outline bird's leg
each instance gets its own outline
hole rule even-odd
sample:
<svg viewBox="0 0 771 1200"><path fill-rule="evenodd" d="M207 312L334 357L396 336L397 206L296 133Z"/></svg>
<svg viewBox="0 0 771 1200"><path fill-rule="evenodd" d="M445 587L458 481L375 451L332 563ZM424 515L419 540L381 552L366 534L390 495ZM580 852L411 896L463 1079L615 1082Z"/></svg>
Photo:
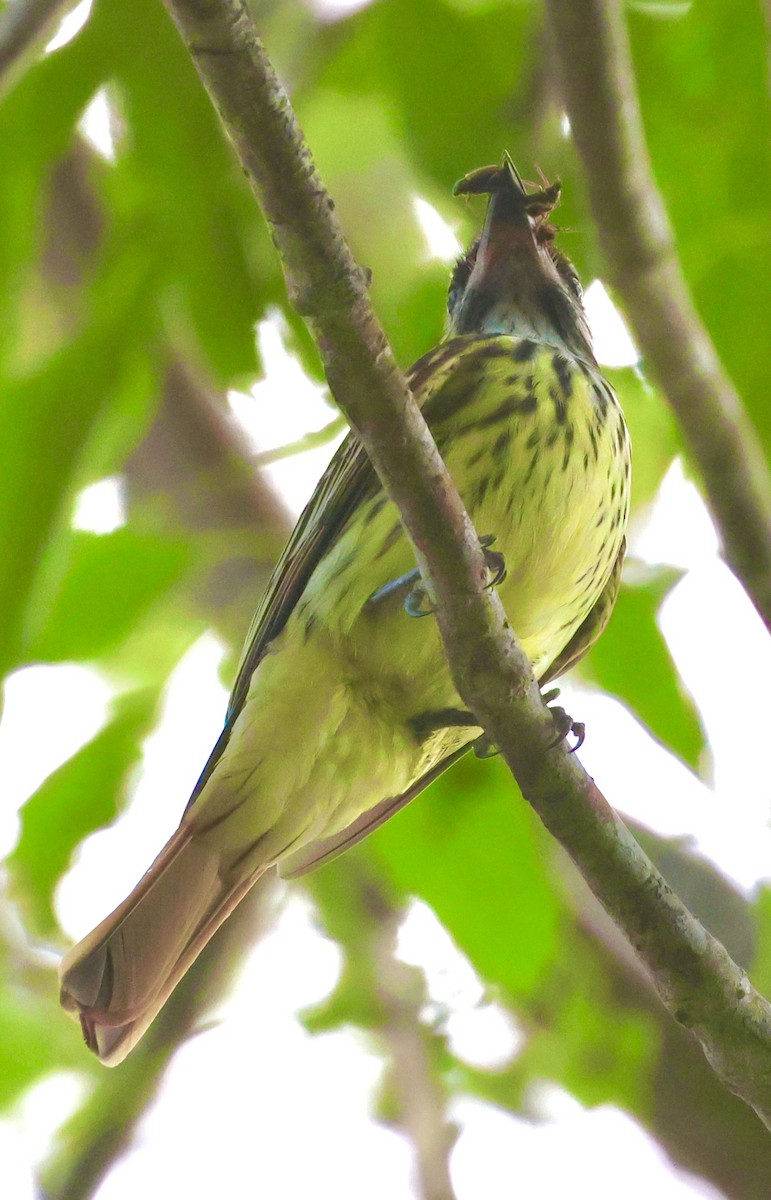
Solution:
<svg viewBox="0 0 771 1200"><path fill-rule="evenodd" d="M560 688L553 688L542 695L543 702L550 712L555 726L556 735L554 739L545 749L549 750L555 748L572 733L576 738L576 743L570 749L570 753L576 752L584 742L586 734L585 723L573 720L563 707L552 703L560 694Z"/></svg>
<svg viewBox="0 0 771 1200"><path fill-rule="evenodd" d="M408 723L418 742L422 743L431 734L450 727L471 728L480 726L474 714L466 710L447 708L424 712L410 719ZM484 732L474 740L472 748L476 756L481 759L497 756L501 752Z"/></svg>
<svg viewBox="0 0 771 1200"><path fill-rule="evenodd" d="M416 576L420 581L410 591L404 601L404 609L408 616L417 618L430 615L436 611L436 605L427 589L422 582L419 571L415 571Z"/></svg>
<svg viewBox="0 0 771 1200"><path fill-rule="evenodd" d="M427 588L423 585L420 570L416 567L408 573L389 581L376 590L368 599L366 607L370 608L387 599L406 592L403 602L403 607L408 615L414 617L420 617L429 615L435 611L435 606L429 595Z"/></svg>
<svg viewBox="0 0 771 1200"><path fill-rule="evenodd" d="M413 570L381 586L368 598L367 607L372 606L403 591L407 591L403 604L407 615L414 617L421 617L429 615L435 611L436 606L423 582L419 568ZM495 540L495 534L481 537L480 542L491 577L486 587L497 587L506 578L506 568L504 556L500 553L489 548Z"/></svg>
<svg viewBox="0 0 771 1200"><path fill-rule="evenodd" d="M414 568L413 570L395 579L389 581L373 592L367 601L367 607L372 606L406 589L411 589L421 578L419 568Z"/></svg>
<svg viewBox="0 0 771 1200"><path fill-rule="evenodd" d="M484 733L475 740L472 747L475 755L478 759L487 759L495 757L501 753L500 748L492 740L488 734Z"/></svg>
<svg viewBox="0 0 771 1200"><path fill-rule="evenodd" d="M479 727L479 723L474 714L466 710L451 708L444 708L435 710L429 710L409 719L407 723L419 742L423 742L431 734L450 727Z"/></svg>

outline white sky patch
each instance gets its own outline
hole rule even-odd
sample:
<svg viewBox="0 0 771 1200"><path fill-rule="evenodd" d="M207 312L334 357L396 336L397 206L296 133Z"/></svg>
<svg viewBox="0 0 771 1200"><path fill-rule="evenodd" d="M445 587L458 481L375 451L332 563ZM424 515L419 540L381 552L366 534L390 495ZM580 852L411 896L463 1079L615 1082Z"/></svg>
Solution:
<svg viewBox="0 0 771 1200"><path fill-rule="evenodd" d="M719 824L700 835L700 842L714 860L724 863L729 873L738 878L746 867L758 880L771 877L771 787L768 769L768 705L756 698L758 691L771 676L771 646L760 618L733 574L717 559L710 565L692 570L668 595L659 614L660 625L684 684L698 699L713 758L712 770ZM716 662L729 649L734 676L729 681L716 667ZM693 621L695 610L703 614L700 624Z"/></svg>
<svg viewBox="0 0 771 1200"><path fill-rule="evenodd" d="M127 513L125 493L125 482L122 476L106 477L86 487L76 496L71 523L72 529L100 534L110 533L124 526L127 520Z"/></svg>
<svg viewBox="0 0 771 1200"><path fill-rule="evenodd" d="M63 17L56 32L45 47L45 53L49 54L61 48L71 41L84 26L90 14L93 0L82 0L74 8Z"/></svg>
<svg viewBox="0 0 771 1200"><path fill-rule="evenodd" d="M258 325L257 336L265 377L254 386L249 394L233 391L227 393L231 410L257 452L287 445L303 437L310 431L319 430L334 420L337 411L326 401L327 389L309 378L296 358L287 348L284 340L286 324L277 310ZM314 486L343 438L342 433L324 445L267 465L263 468L267 477L297 516L309 498Z"/></svg>
<svg viewBox="0 0 771 1200"><path fill-rule="evenodd" d="M8 1120L0 1125L0 1148L4 1142L2 1125L9 1135L12 1131L18 1149L23 1149L26 1159L36 1164L42 1163L50 1153L53 1139L57 1130L77 1109L84 1100L89 1087L85 1078L73 1072L57 1071L39 1080L26 1091L12 1111ZM11 1187L5 1194L9 1196L18 1197L27 1195L24 1189ZM7 1187L6 1172L6 1157L2 1155L4 1186Z"/></svg>
<svg viewBox="0 0 771 1200"><path fill-rule="evenodd" d="M708 512L695 486L686 478L679 458L665 476L646 523L631 539L631 554L651 564L670 564L688 572L663 601L658 620L683 684L695 699L705 727L712 760L712 788L699 781L674 756L656 748L631 714L618 702L567 679L562 690L568 710L587 722L589 734L579 756L614 805L663 835L693 838L693 846L750 895L758 881L771 876L771 786L768 781L766 705L752 703L757 681L771 677L771 648L759 617L744 592L718 555L718 540ZM725 631L730 631L730 660L725 655ZM628 669L635 670L634 647L630 647Z"/></svg>
<svg viewBox="0 0 771 1200"><path fill-rule="evenodd" d="M581 1181L591 1181L591 1200L617 1200L621 1193L625 1200L650 1200L651 1195L666 1200L723 1200L722 1194L706 1182L674 1167L654 1140L629 1116L608 1104L588 1110L559 1088L544 1088L540 1107L546 1122L537 1124L475 1099L460 1098L451 1103L450 1116L461 1124L462 1131L451 1157L451 1175L459 1200L476 1200L482 1194L486 1200L510 1200L514 1196L560 1197L574 1195Z"/></svg>
<svg viewBox="0 0 771 1200"><path fill-rule="evenodd" d="M84 138L104 160L111 163L115 162L116 152L113 116L107 87L102 87L94 95L86 107L78 124L78 129Z"/></svg>
<svg viewBox="0 0 771 1200"><path fill-rule="evenodd" d="M364 9L371 4L374 0L305 0L310 10L325 20L333 21L342 19Z"/></svg>
<svg viewBox="0 0 771 1200"><path fill-rule="evenodd" d="M507 1011L486 997L485 989L467 958L458 948L431 908L422 901L412 900L400 927L397 942L397 955L404 962L418 966L424 971L430 1003L424 1016L429 1022L438 1024L447 1035L452 1052L462 1060L482 1069L500 1069L514 1057L524 1040Z"/></svg>
<svg viewBox="0 0 771 1200"><path fill-rule="evenodd" d="M584 306L592 334L596 356L599 364L612 367L634 366L640 359L640 355L622 318L600 279L594 279L584 292Z"/></svg>
<svg viewBox="0 0 771 1200"><path fill-rule="evenodd" d="M25 667L11 674L5 682L3 716L0 725L0 795L4 799L0 809L0 855L10 851L17 836L17 813L22 804L37 790L46 778L96 735L105 723L114 692L107 680L94 669L74 664L54 664Z"/></svg>
<svg viewBox="0 0 771 1200"><path fill-rule="evenodd" d="M0 1120L0 1162L2 1162L3 1187L6 1194L17 1200L37 1200L39 1194L33 1174L31 1157L29 1147L17 1120L8 1118Z"/></svg>
<svg viewBox="0 0 771 1200"><path fill-rule="evenodd" d="M727 761L722 742L711 741L715 775L723 784L713 789L699 780L681 761L658 745L620 702L599 692L588 689L568 679L561 683L562 702L571 715L578 713L587 726L587 738L580 752L581 762L615 808L665 837L680 838L710 861L750 897L759 881L771 875L771 830L768 825L768 789L763 740L744 759L733 749ZM634 657L630 653L629 670L634 672ZM729 776L729 760L736 772ZM699 703L703 706L703 694L698 694ZM742 744L746 749L752 734Z"/></svg>
<svg viewBox="0 0 771 1200"><path fill-rule="evenodd" d="M718 554L718 539L708 511L694 483L686 477L681 457L677 456L663 478L656 498L644 524L633 531L630 541L630 554L651 564L665 563L686 569L704 566L715 562Z"/></svg>
<svg viewBox="0 0 771 1200"><path fill-rule="evenodd" d="M425 240L429 258L438 259L446 263L454 262L463 249L453 229L433 205L420 196L414 196L413 201L413 210Z"/></svg>
<svg viewBox="0 0 771 1200"><path fill-rule="evenodd" d="M441 1006L464 1007L476 1005L484 998L484 988L469 961L456 946L448 932L428 905L419 900L411 900L398 932L396 953L403 962L419 966L425 971L430 998Z"/></svg>
<svg viewBox="0 0 771 1200"><path fill-rule="evenodd" d="M296 1008L318 1002L336 983L340 966L340 951L314 929L314 911L305 898L289 889L287 902L277 924L249 955L232 996L218 1010L222 1020L180 1048L163 1080L158 1100L143 1117L136 1146L116 1167L99 1189L99 1200L127 1200L135 1195L156 1194L159 1162L174 1162L175 1192L190 1200L244 1195L244 1179L259 1179L258 1193L273 1200L294 1200L301 1196L334 1196L335 1200L359 1200L366 1191L367 1200L418 1200L411 1182L411 1152L402 1137L371 1121L372 1095L382 1073L382 1060L360 1035L342 1030L310 1038L294 1015Z"/></svg>
<svg viewBox="0 0 771 1200"><path fill-rule="evenodd" d="M266 938L262 939L245 961L239 979L238 986L221 1007L219 1015L236 1025L246 1026L251 1022L255 1003L271 1009L271 1018L280 1019L280 1013L293 1013L319 1003L331 993L339 980L343 959L339 945L320 931L315 907L304 893L291 885L279 884L280 913ZM264 982L267 977L273 980L269 995L264 995Z"/></svg>
<svg viewBox="0 0 771 1200"><path fill-rule="evenodd" d="M127 895L180 821L187 799L223 726L228 694L218 676L225 648L213 634L205 634L191 647L171 674L164 697L159 725L146 741L130 805L112 826L93 835L81 845L74 867L61 879L56 896L57 913L63 929L74 939L82 936Z"/></svg>

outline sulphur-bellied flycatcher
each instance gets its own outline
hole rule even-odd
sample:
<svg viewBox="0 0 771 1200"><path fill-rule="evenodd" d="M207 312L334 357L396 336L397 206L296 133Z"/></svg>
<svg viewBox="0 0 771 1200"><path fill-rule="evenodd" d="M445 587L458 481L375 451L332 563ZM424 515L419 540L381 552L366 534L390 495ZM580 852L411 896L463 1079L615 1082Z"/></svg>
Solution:
<svg viewBox="0 0 771 1200"><path fill-rule="evenodd" d="M409 540L356 437L349 436L318 485L276 568L247 638L224 728L177 829L129 897L63 960L61 975L62 1003L80 1018L87 1045L111 1066L125 1058L212 934L263 872L276 863L283 874L298 874L358 840L409 800L478 739L481 730L464 719L432 617L418 620L423 596ZM488 551L509 619L543 683L565 670L584 654L606 624L618 589L629 501L629 441L622 411L595 361L575 270L555 248L555 229L547 219L559 196L559 184L528 193L508 156L500 168L485 168L462 179L455 191L490 194L484 230L454 270L448 301L448 336L413 367L408 379L478 530L497 549Z"/></svg>

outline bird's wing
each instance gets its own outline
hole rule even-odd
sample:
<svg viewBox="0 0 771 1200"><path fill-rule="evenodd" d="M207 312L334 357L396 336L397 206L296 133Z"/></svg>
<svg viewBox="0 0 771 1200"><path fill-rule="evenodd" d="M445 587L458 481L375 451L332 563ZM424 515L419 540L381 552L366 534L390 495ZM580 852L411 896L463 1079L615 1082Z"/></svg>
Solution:
<svg viewBox="0 0 771 1200"><path fill-rule="evenodd" d="M224 728L188 801L187 812L202 790L228 743L232 727L245 701L253 674L265 654L270 643L282 630L320 561L340 536L352 514L363 501L381 486L366 453L354 433L350 433L336 453L316 487L277 563L248 632L230 699ZM456 357L461 347L474 339L465 337L444 341L416 362L406 376L417 401L421 407L441 386L447 376L443 369Z"/></svg>
<svg viewBox="0 0 771 1200"><path fill-rule="evenodd" d="M474 737L468 743L451 752L415 782L401 795L385 799L363 814L342 831L329 838L307 845L294 855L290 855L280 866L280 874L285 878L296 878L329 861L362 840L405 806L447 769L472 748ZM620 549L610 577L603 591L579 628L540 681L541 686L572 669L591 648L600 636L608 622L618 594L626 548L625 539Z"/></svg>
<svg viewBox="0 0 771 1200"><path fill-rule="evenodd" d="M602 634L611 616L620 588L623 565L626 553L626 540L624 537L609 578L603 590L584 620L570 640L539 681L542 687L554 679L570 670L585 656Z"/></svg>

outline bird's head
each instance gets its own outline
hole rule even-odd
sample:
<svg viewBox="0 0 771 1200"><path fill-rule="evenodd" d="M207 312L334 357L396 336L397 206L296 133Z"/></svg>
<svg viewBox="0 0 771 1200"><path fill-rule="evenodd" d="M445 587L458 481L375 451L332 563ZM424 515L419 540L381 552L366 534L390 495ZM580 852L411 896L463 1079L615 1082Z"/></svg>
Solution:
<svg viewBox="0 0 771 1200"><path fill-rule="evenodd" d="M505 153L501 166L484 167L469 174L455 185L454 195L485 194L490 195L483 231L455 266L448 295L449 335L476 334L487 336L505 334L546 342L561 351L594 364L591 338L583 309L579 279L570 261L555 248L556 227L547 220L559 201L561 186L559 182L529 193L509 155Z"/></svg>

